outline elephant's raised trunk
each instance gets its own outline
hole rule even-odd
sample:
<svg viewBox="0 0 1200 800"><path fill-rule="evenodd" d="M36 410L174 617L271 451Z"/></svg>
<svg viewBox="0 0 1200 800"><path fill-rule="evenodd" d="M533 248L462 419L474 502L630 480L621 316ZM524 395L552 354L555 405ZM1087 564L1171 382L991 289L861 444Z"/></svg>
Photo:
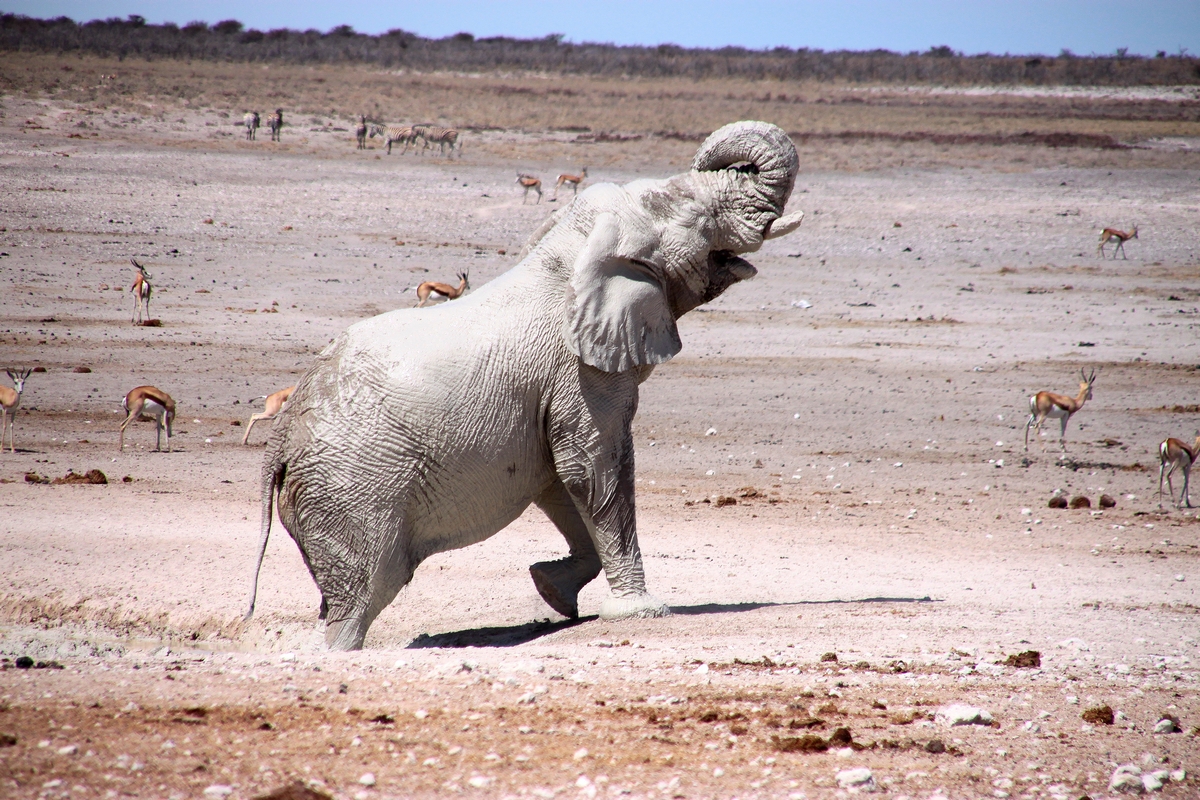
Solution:
<svg viewBox="0 0 1200 800"><path fill-rule="evenodd" d="M799 165L797 152L791 140L783 130L773 124L757 121L742 121L726 125L711 134L701 146L694 157L692 167L696 171L711 171L725 169L740 164L751 164L756 173L762 196L773 208L775 218L782 213L792 190ZM773 220L764 220L760 231Z"/></svg>

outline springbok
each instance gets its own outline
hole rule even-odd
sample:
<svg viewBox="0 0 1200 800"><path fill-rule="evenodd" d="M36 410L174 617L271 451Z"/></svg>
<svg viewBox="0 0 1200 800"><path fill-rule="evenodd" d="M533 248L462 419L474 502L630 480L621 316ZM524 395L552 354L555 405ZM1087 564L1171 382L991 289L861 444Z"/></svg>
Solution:
<svg viewBox="0 0 1200 800"><path fill-rule="evenodd" d="M524 189L523 198L523 204L525 204L527 199L528 194L531 190L536 191L538 197L537 202L538 204L542 198L542 181L538 178L534 176L522 173L517 173L517 183Z"/></svg>
<svg viewBox="0 0 1200 800"><path fill-rule="evenodd" d="M0 386L0 453L3 449L3 435L6 426L8 428L9 436L10 452L15 454L14 432L16 411L22 394L24 383L31 373L31 368L15 374L11 369L6 371L7 375L13 382L15 388Z"/></svg>
<svg viewBox="0 0 1200 800"><path fill-rule="evenodd" d="M246 445L253 426L256 422L270 420L284 408L296 387L294 385L278 391L266 397L264 412L252 415L248 422L242 444Z"/></svg>
<svg viewBox="0 0 1200 800"><path fill-rule="evenodd" d="M1040 391L1029 398L1030 416L1025 427L1025 450L1028 451L1028 438L1030 426L1034 427L1039 437L1041 434L1041 426L1047 418L1059 419L1061 424L1060 444L1065 453L1065 433L1069 419L1084 406L1086 401L1092 399L1092 388L1097 374L1093 368L1090 376L1085 375L1081 369L1080 393L1075 398L1046 391Z"/></svg>
<svg viewBox="0 0 1200 800"><path fill-rule="evenodd" d="M579 185L587 178L588 170L585 165L580 174L576 175L563 173L558 175L553 199L557 199L558 188L565 184L571 184L575 195L577 195Z"/></svg>
<svg viewBox="0 0 1200 800"><path fill-rule="evenodd" d="M1197 430L1195 440L1191 446L1176 438L1168 438L1159 445L1160 466L1159 483L1159 507L1162 508L1162 486L1164 475L1166 478L1170 497L1174 506L1191 508L1189 485L1191 469L1200 453L1200 430ZM1179 502L1175 501L1171 477L1177 468L1182 470L1184 482Z"/></svg>
<svg viewBox="0 0 1200 800"><path fill-rule="evenodd" d="M1105 245L1111 240L1115 239L1117 242L1114 252L1113 259L1115 260L1118 250L1126 261L1127 257L1123 248L1125 241L1138 238L1138 228L1135 224L1130 232L1126 232L1111 228L1106 228L1101 231L1098 249L1099 255L1103 258L1105 254L1104 249Z"/></svg>
<svg viewBox="0 0 1200 800"><path fill-rule="evenodd" d="M122 404L127 416L120 427L119 451L123 451L123 441L126 428L133 421L144 414L155 418L156 426L156 452L161 452L161 435L165 424L168 445L167 452L171 452L171 441L173 420L175 416L175 403L169 395L153 386L146 385L134 388L125 397Z"/></svg>
<svg viewBox="0 0 1200 800"><path fill-rule="evenodd" d="M449 300L457 299L470 287L468 277L470 272L463 272L456 275L460 280L459 287L454 287L445 283L427 281L420 284L417 288L418 303L416 307L422 307L428 300L432 292L442 296Z"/></svg>
<svg viewBox="0 0 1200 800"><path fill-rule="evenodd" d="M129 259L137 272L130 288L135 300L135 308L131 321L135 324L143 322L142 310L143 304L145 309L145 320L150 320L149 305L152 292L150 281L151 276L134 258Z"/></svg>

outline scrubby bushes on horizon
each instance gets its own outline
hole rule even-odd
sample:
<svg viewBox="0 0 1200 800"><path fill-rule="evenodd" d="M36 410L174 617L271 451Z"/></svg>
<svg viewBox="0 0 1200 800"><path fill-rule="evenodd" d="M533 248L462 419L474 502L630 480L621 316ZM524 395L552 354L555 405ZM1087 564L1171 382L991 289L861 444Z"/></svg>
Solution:
<svg viewBox="0 0 1200 800"><path fill-rule="evenodd" d="M778 47L762 51L733 46L716 49L684 48L670 43L651 47L565 42L559 33L536 39L501 37L477 38L465 32L433 40L397 28L380 35L361 34L348 25L337 26L326 33L277 28L263 33L231 18L212 25L194 20L181 28L173 23L149 25L139 15L78 23L65 16L46 20L5 13L0 16L0 52L84 53L106 57L172 58L240 62L329 63L364 63L394 69L468 72L518 70L581 75L841 81L855 83L949 84L1102 85L1114 86L1200 84L1200 59L1183 54L1171 57L1160 51L1154 58L1130 55L1124 47L1112 56L1077 56L1065 50L1058 56L964 55L943 44L924 53L901 54L885 50L827 52L815 49Z"/></svg>

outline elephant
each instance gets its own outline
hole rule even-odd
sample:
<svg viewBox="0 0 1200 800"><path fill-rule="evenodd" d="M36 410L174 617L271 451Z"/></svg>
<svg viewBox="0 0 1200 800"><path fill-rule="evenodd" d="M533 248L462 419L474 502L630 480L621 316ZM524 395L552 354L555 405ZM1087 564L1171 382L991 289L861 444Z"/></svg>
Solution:
<svg viewBox="0 0 1200 800"><path fill-rule="evenodd" d="M804 213L783 214L800 164L794 145L783 130L766 122L738 122L714 131L697 151L690 171L670 178L590 186L536 230L520 263L467 297L435 308L397 310L358 322L339 334L307 370L272 427L261 475L261 531L246 620L252 615L274 507L320 590L326 647L336 650L360 649L373 619L398 596L424 558L488 539L536 503L567 540L569 555L529 567L537 592L558 614L578 618L578 592L604 569L611 590L598 609L601 619L668 615L668 606L648 593L636 530L632 422L638 406L639 385L682 348L675 320L757 272L741 255L798 228Z"/></svg>

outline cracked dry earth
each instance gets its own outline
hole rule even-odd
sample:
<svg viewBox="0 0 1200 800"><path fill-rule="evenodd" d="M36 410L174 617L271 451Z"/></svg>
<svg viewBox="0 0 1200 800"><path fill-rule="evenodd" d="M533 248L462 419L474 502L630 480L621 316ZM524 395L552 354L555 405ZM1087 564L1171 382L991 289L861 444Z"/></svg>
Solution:
<svg viewBox="0 0 1200 800"><path fill-rule="evenodd" d="M453 160L355 153L347 136L310 132L302 145L209 141L201 110L161 135L133 125L90 140L70 139L71 109L8 97L0 124L0 362L33 368L16 421L16 451L0 460L0 796L17 798L255 798L284 786L339 797L834 797L871 788L884 798L1106 798L1117 767L1169 773L1161 797L1196 796L1199 543L1196 513L1158 508L1156 443L1195 431L1200 264L1194 239L1199 171L1183 156L1175 169L1028 167L1025 147L978 149L974 167L802 172L791 205L809 213L803 228L751 257L761 275L680 321L685 350L643 385L637 422L639 529L650 587L676 610L670 619L599 622L603 580L586 587L577 624L555 618L532 589L527 565L562 553L562 539L533 511L484 544L431 558L372 629L362 654L323 654L314 628L318 597L293 544L278 526L268 549L255 619L240 621L257 535L257 478L264 430L242 448L243 425L267 393L290 384L337 331L368 315L412 304L415 283L470 268L474 287L499 275L554 204L522 205L500 137ZM572 164L543 163L544 174L578 163L609 164L588 179L621 181L685 169L691 145L581 144ZM1073 393L1080 369L1099 369L1094 398L1070 423L1066 457L1056 451L1057 431L1022 448L1028 396L1041 388ZM120 397L144 382L166 389L180 404L174 453L154 453L152 424L134 425L117 455ZM130 256L153 274L155 327L130 326ZM1126 261L1095 258L1096 230L1138 222ZM987 710L993 724L950 726L937 712L957 703ZM92 469L106 473L104 486L34 483ZM1054 494L1089 497L1090 509L1048 509ZM1039 666L1004 665L1026 651L1040 652ZM1112 725L1082 715L1104 705L1113 710Z"/></svg>

